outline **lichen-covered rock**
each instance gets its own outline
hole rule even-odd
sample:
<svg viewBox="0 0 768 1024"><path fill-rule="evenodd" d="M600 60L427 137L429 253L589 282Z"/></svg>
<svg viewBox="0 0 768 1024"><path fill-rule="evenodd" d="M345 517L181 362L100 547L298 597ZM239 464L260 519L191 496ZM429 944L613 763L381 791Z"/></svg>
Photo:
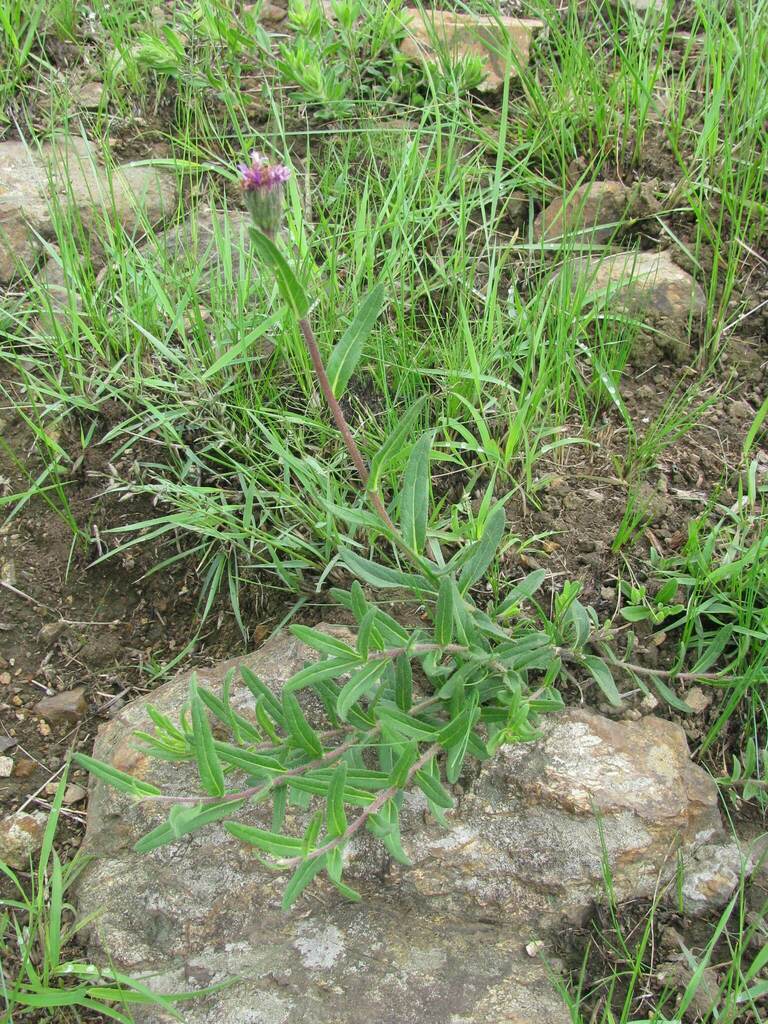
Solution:
<svg viewBox="0 0 768 1024"><path fill-rule="evenodd" d="M30 859L41 847L47 819L43 812L35 812L31 814L19 811L0 820L0 861L14 869L24 869L29 867Z"/></svg>
<svg viewBox="0 0 768 1024"><path fill-rule="evenodd" d="M690 351L690 335L699 329L706 311L706 298L702 288L688 273L675 263L669 251L620 253L599 258L578 258L571 260L560 274L565 274L572 294L582 304L598 305L603 310L635 319L640 326L653 329L641 340L644 347L653 347L652 357L684 358Z"/></svg>
<svg viewBox="0 0 768 1024"><path fill-rule="evenodd" d="M106 221L119 223L128 234L135 234L145 222L155 226L175 211L178 188L173 174L150 166L122 165L109 171L103 166L93 145L79 136L62 136L38 148L20 141L0 143L0 283L8 283L21 265L31 267L38 257L39 237L49 240L55 239L56 206L64 217L77 213L97 249Z"/></svg>
<svg viewBox="0 0 768 1024"><path fill-rule="evenodd" d="M562 238L571 241L605 243L621 232L625 221L648 216L659 209L659 204L648 190L636 186L631 188L617 181L598 181L582 185L572 190L569 194L550 203L536 218L533 225L533 241L550 241Z"/></svg>
<svg viewBox="0 0 768 1024"><path fill-rule="evenodd" d="M683 904L691 914L704 913L722 904L724 893L732 892L737 886L742 875L751 871L756 859L749 853L742 851L736 842L725 843L702 844L695 848L687 859L681 889Z"/></svg>
<svg viewBox="0 0 768 1024"><path fill-rule="evenodd" d="M250 850L216 824L143 857L132 853L133 842L164 819L163 811L149 800L139 803L98 783L93 786L84 851L96 855L79 882L79 912L101 910L91 931L92 953L133 972L147 970L157 991L202 986L238 976L242 982L184 1008L189 1024L351 1024L396 1021L400 1024L540 1024L565 1024L569 1018L539 963L524 951L532 939L546 936L546 926L582 916L602 887L603 849L596 815L601 818L604 845L618 898L654 894L661 879L675 877L678 853L689 859L700 842L719 848L721 826L714 783L690 761L683 730L657 718L618 724L586 711L570 711L546 721L539 742L502 749L464 782L447 830L430 821L419 795L407 796L402 815L403 842L414 866L395 866L368 834L357 837L349 852L348 874L363 894L362 904L350 905L331 887L316 883L289 914L279 910L284 878L263 867ZM150 728L146 699L129 705L99 731L95 755L177 794L195 792L195 768L154 761L132 747L132 730ZM198 673L201 684L217 690L228 670L246 663L274 692L314 654L292 637L279 634L254 654ZM188 693L188 674L153 692L151 702L163 713L177 717ZM252 699L245 686L232 685L233 706L248 715ZM266 825L270 809L260 806L243 811L241 820ZM163 1010L136 1007L136 1021L164 1022ZM710 904L728 898L732 882L728 878L708 892ZM307 715L317 721L322 715L320 703L306 703ZM293 811L300 829L304 812Z"/></svg>

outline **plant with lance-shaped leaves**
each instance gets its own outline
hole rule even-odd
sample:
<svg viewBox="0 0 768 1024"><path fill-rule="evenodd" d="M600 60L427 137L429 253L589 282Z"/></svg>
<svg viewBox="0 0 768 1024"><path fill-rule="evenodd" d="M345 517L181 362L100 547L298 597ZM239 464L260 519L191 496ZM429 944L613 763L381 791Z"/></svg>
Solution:
<svg viewBox="0 0 768 1024"><path fill-rule="evenodd" d="M192 681L188 707L177 724L149 706L155 732L136 734L143 751L158 758L196 762L202 793L166 797L158 788L83 754L74 757L96 776L137 798L169 805L167 820L136 843L137 851L149 851L215 821L265 855L269 865L292 872L283 897L287 908L320 871L350 900L359 895L343 881L344 849L363 828L379 839L395 860L408 864L399 829L402 796L410 787L421 789L435 818L443 824L454 800L449 788L461 778L467 758L483 761L502 744L534 740L540 715L563 708L557 682L591 677L611 703L621 703L611 666L618 665L593 610L579 602L580 585L567 582L554 597L550 616L535 599L547 576L540 568L519 581L500 599L481 609L472 598L506 536L504 505L489 508L480 537L449 554L430 533L430 461L434 432L417 433L425 401L413 404L367 466L339 403L385 300L381 284L371 289L325 366L308 317L309 299L278 245L283 190L289 170L256 153L240 169L244 195L255 224L251 238L262 272L273 274L288 317L295 319L306 344L318 382L374 514L357 513L358 521L389 541L393 556L386 565L344 548L338 555L355 580L349 588L331 590L334 598L357 622L355 642L307 626L291 626L296 636L319 654L275 693L247 668L241 667L241 683L253 694L253 715L245 716L231 706L232 673L218 695ZM406 628L367 596L360 581L374 590L395 589L408 591L429 616L424 628ZM389 505L383 490L384 474L411 444L400 485ZM238 821L238 811L265 800L272 805L269 829ZM309 690L324 706L327 728L320 730L309 722L300 697ZM306 810L304 834L293 835L284 827L288 802ZM646 690L641 667L620 663L636 684ZM215 737L210 718L228 733L227 740ZM652 684L673 696L656 672Z"/></svg>

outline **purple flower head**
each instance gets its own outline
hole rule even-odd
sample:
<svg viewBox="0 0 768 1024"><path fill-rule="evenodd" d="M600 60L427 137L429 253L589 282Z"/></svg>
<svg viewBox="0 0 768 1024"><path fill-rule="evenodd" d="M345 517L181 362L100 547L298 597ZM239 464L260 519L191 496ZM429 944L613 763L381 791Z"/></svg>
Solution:
<svg viewBox="0 0 768 1024"><path fill-rule="evenodd" d="M290 176L290 169L281 163L271 163L268 157L254 150L250 153L251 164L241 163L236 165L241 177L241 184L246 204L257 228L274 240L280 228L282 216L282 200L283 186Z"/></svg>
<svg viewBox="0 0 768 1024"><path fill-rule="evenodd" d="M273 189L283 185L290 178L290 169L281 163L270 163L268 157L254 150L250 155L252 164L248 165L241 163L236 167L241 174L243 191L249 192L267 189Z"/></svg>

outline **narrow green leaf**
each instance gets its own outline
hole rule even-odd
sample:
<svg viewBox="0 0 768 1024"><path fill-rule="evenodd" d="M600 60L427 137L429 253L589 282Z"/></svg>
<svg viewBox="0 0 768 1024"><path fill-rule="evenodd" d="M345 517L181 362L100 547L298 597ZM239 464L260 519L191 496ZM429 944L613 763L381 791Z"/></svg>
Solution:
<svg viewBox="0 0 768 1024"><path fill-rule="evenodd" d="M291 625L290 630L301 642L322 654L338 657L344 657L353 660L356 656L355 650L339 638L316 629L301 625Z"/></svg>
<svg viewBox="0 0 768 1024"><path fill-rule="evenodd" d="M150 718L157 728L164 732L169 736L177 740L181 743L186 743L187 739L183 733L177 728L169 717L161 713L152 705L148 705L146 709Z"/></svg>
<svg viewBox="0 0 768 1024"><path fill-rule="evenodd" d="M404 788L408 780L408 773L418 757L418 745L415 741L411 741L404 748L393 768L388 781L390 786L394 786L400 789Z"/></svg>
<svg viewBox="0 0 768 1024"><path fill-rule="evenodd" d="M288 790L286 786L278 786L273 788L272 793L272 832L279 833L282 829L284 823L287 805Z"/></svg>
<svg viewBox="0 0 768 1024"><path fill-rule="evenodd" d="M280 727L284 729L285 725L282 707L277 697L246 665L240 665L240 674L246 686L255 697L262 699L264 708Z"/></svg>
<svg viewBox="0 0 768 1024"><path fill-rule="evenodd" d="M334 679L360 665L362 660L356 651L352 651L351 656L337 657L332 657L307 665L288 680L283 688L283 693L293 693L304 688L313 687L325 680Z"/></svg>
<svg viewBox="0 0 768 1024"><path fill-rule="evenodd" d="M405 712L409 711L413 702L413 680L412 669L409 657L404 654L397 657L394 664L395 674L395 700L398 708Z"/></svg>
<svg viewBox="0 0 768 1024"><path fill-rule="evenodd" d="M414 551L421 554L425 546L429 504L430 460L433 438L433 431L423 434L412 448L404 474L400 500L400 527L407 545Z"/></svg>
<svg viewBox="0 0 768 1024"><path fill-rule="evenodd" d="M64 770L56 788L38 857L37 875L38 881L38 888L41 893L44 889L45 881L45 873L48 867L49 858L54 855L54 842L64 797L68 783L69 765L65 764Z"/></svg>
<svg viewBox="0 0 768 1024"><path fill-rule="evenodd" d="M325 866L325 856L319 856L303 862L296 870L284 892L282 903L282 909L288 910L311 881Z"/></svg>
<svg viewBox="0 0 768 1024"><path fill-rule="evenodd" d="M303 850L305 854L308 854L316 848L318 838L323 824L324 816L322 811L318 809L313 816L305 832L303 840Z"/></svg>
<svg viewBox="0 0 768 1024"><path fill-rule="evenodd" d="M244 800L231 800L206 806L186 807L175 805L169 814L169 820L145 835L132 848L138 853L146 853L197 829L233 814L243 806Z"/></svg>
<svg viewBox="0 0 768 1024"><path fill-rule="evenodd" d="M46 921L45 943L49 967L54 969L59 966L61 947L61 931L63 903L63 887L61 862L56 851L52 850L50 855L51 859L48 911Z"/></svg>
<svg viewBox="0 0 768 1024"><path fill-rule="evenodd" d="M434 587L423 577L402 572L366 559L347 549L341 548L339 553L342 560L353 573L368 584L378 588L404 588L417 591L434 591Z"/></svg>
<svg viewBox="0 0 768 1024"><path fill-rule="evenodd" d="M757 437L760 432L764 422L768 416L768 396L766 396L757 412L747 433L744 440L742 450L744 458L748 457L752 447Z"/></svg>
<svg viewBox="0 0 768 1024"><path fill-rule="evenodd" d="M346 775L347 785L351 785L376 791L386 787L388 779L388 773L369 769L352 768L348 766ZM311 774L313 778L326 778L330 782L336 768L320 768L313 770Z"/></svg>
<svg viewBox="0 0 768 1024"><path fill-rule="evenodd" d="M356 646L358 654L363 661L367 660L371 644L372 635L377 612L376 608L371 606L361 622L358 630Z"/></svg>
<svg viewBox="0 0 768 1024"><path fill-rule="evenodd" d="M270 777L282 774L285 770L280 761L270 755L253 752L239 746L222 741L214 740L214 747L220 760L229 765L257 778L264 776Z"/></svg>
<svg viewBox="0 0 768 1024"><path fill-rule="evenodd" d="M417 784L422 791L429 800L438 807L447 809L453 807L453 799L437 778L432 775L423 769L415 773L414 777Z"/></svg>
<svg viewBox="0 0 768 1024"><path fill-rule="evenodd" d="M309 301L301 285L287 262L273 241L254 227L250 231L252 241L258 255L274 274L280 292L282 297L297 319L304 318L309 308Z"/></svg>
<svg viewBox="0 0 768 1024"><path fill-rule="evenodd" d="M300 793L310 797L315 795L327 800L332 780L313 776L291 777L288 783L290 787L292 797ZM347 784L344 791L344 802L354 806L367 807L372 801L374 797L370 791L354 787Z"/></svg>
<svg viewBox="0 0 768 1024"><path fill-rule="evenodd" d="M385 659L378 659L369 663L354 673L339 693L337 704L337 714L342 721L346 721L349 710L359 699L371 689L383 673L387 663Z"/></svg>
<svg viewBox="0 0 768 1024"><path fill-rule="evenodd" d="M169 810L167 823L170 827L175 838L181 837L187 830L187 826L190 820L194 819L201 808L201 805L174 804Z"/></svg>
<svg viewBox="0 0 768 1024"><path fill-rule="evenodd" d="M426 401L427 396L421 396L403 415L395 429L384 442L371 461L368 489L373 492L378 491L382 475L393 458L401 452Z"/></svg>
<svg viewBox="0 0 768 1024"><path fill-rule="evenodd" d="M192 687L191 706L191 712L193 732L193 742L200 780L204 789L212 796L221 796L225 790L223 770L214 747L214 741L209 721L202 702L197 693L197 689L193 681Z"/></svg>
<svg viewBox="0 0 768 1024"><path fill-rule="evenodd" d="M402 846L399 823L399 813L395 802L390 800L378 815L370 815L365 827L376 837L381 840L387 850L395 861L409 867L412 862L405 852Z"/></svg>
<svg viewBox="0 0 768 1024"><path fill-rule="evenodd" d="M327 363L326 371L334 396L338 399L343 393L361 357L365 343L380 313L384 300L384 286L379 282L361 302L353 322L333 349Z"/></svg>
<svg viewBox="0 0 768 1024"><path fill-rule="evenodd" d="M471 545L469 553L464 562L459 578L459 588L462 594L481 578L490 565L497 552L506 531L506 516L503 505L498 505L487 519L482 537Z"/></svg>
<svg viewBox="0 0 768 1024"><path fill-rule="evenodd" d="M266 709L264 698L257 698L254 708L254 711L258 724L264 732L275 745L280 745L281 739L276 730L274 722Z"/></svg>
<svg viewBox="0 0 768 1024"><path fill-rule="evenodd" d="M541 587L547 576L547 571L543 569L538 569L529 574L509 591L498 610L498 614L502 616L510 614L523 601L532 597Z"/></svg>
<svg viewBox="0 0 768 1024"><path fill-rule="evenodd" d="M118 770L103 762L82 753L74 753L73 760L97 778L107 783L114 788L134 796L152 796L161 794L161 790L152 784L141 781L126 773Z"/></svg>
<svg viewBox="0 0 768 1024"><path fill-rule="evenodd" d="M231 727L231 717L229 713L229 709L223 700L203 687L198 686L196 691L202 702L220 721Z"/></svg>
<svg viewBox="0 0 768 1024"><path fill-rule="evenodd" d="M303 850L304 844L302 839L282 835L253 826L248 826L236 822L226 821L224 826L228 832L238 839L256 847L275 857L282 858L288 858L300 855Z"/></svg>
<svg viewBox="0 0 768 1024"><path fill-rule="evenodd" d="M626 606L619 609L619 613L627 622L638 622L651 618L650 610L642 606Z"/></svg>
<svg viewBox="0 0 768 1024"><path fill-rule="evenodd" d="M758 952L751 964L745 972L744 979L747 983L753 980L759 972L768 965L768 944L765 944Z"/></svg>
<svg viewBox="0 0 768 1024"><path fill-rule="evenodd" d="M322 744L316 732L309 724L296 698L291 693L284 690L283 695L283 706L287 729L292 740L311 757L316 758L321 757L323 752Z"/></svg>
<svg viewBox="0 0 768 1024"><path fill-rule="evenodd" d="M198 687L197 693L203 702L215 716L227 726L233 734L237 742L248 741L258 743L263 740L263 735L252 723L233 709L230 702L230 693L233 670L231 670L225 679L223 697L219 698L203 687Z"/></svg>
<svg viewBox="0 0 768 1024"><path fill-rule="evenodd" d="M454 620L454 593L453 580L444 575L440 581L439 591L435 611L434 623L435 637L436 642L441 645L450 644L453 638Z"/></svg>
<svg viewBox="0 0 768 1024"><path fill-rule="evenodd" d="M369 605L359 580L355 579L352 583L349 593L351 609L358 623L361 621L367 612Z"/></svg>
<svg viewBox="0 0 768 1024"><path fill-rule="evenodd" d="M397 733L406 737L427 740L434 740L436 735L439 731L438 727L425 722L415 716L406 713L392 706L379 706L377 711L378 717L393 729Z"/></svg>
<svg viewBox="0 0 768 1024"><path fill-rule="evenodd" d="M680 698L677 695L671 688L665 684L659 676L654 675L650 678L657 691L664 700L677 710L687 714L693 713L693 708Z"/></svg>
<svg viewBox="0 0 768 1024"><path fill-rule="evenodd" d="M585 655L583 662L607 699L614 706L621 706L622 698L616 686L611 670L603 659L592 655Z"/></svg>
<svg viewBox="0 0 768 1024"><path fill-rule="evenodd" d="M588 612L579 600L574 600L569 607L566 614L566 620L573 630L572 644L577 648L581 648L588 641L592 627Z"/></svg>
<svg viewBox="0 0 768 1024"><path fill-rule="evenodd" d="M347 765L342 760L335 769L328 792L326 816L328 837L333 838L344 834L347 827L347 819L344 807L344 790L347 774Z"/></svg>
<svg viewBox="0 0 768 1024"><path fill-rule="evenodd" d="M340 846L336 846L327 853L326 870L330 880L335 884L341 881L343 869L343 858L342 851Z"/></svg>
<svg viewBox="0 0 768 1024"><path fill-rule="evenodd" d="M474 694L470 701L464 707L460 714L449 722L437 735L436 740L447 750L458 742L465 741L468 733L474 725L480 713L477 704L477 698Z"/></svg>
<svg viewBox="0 0 768 1024"><path fill-rule="evenodd" d="M338 878L332 877L329 871L329 877L332 883L344 897L352 902L358 902L362 899L360 893L344 883ZM330 852L336 853L336 850Z"/></svg>
<svg viewBox="0 0 768 1024"><path fill-rule="evenodd" d="M447 750L448 755L446 761L446 779L452 785L458 780L464 760L466 756L469 744L470 736L480 714L479 708L475 706L465 720L463 733Z"/></svg>
<svg viewBox="0 0 768 1024"><path fill-rule="evenodd" d="M379 607L377 607L376 624L376 630L385 646L392 647L406 647L409 641L410 637L408 630L401 626L392 616L385 612Z"/></svg>

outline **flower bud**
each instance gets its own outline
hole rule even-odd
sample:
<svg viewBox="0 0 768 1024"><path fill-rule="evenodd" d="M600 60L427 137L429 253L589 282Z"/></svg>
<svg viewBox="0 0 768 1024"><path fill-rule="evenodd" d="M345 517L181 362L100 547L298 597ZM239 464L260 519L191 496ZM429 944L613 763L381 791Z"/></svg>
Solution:
<svg viewBox="0 0 768 1024"><path fill-rule="evenodd" d="M290 176L290 169L281 163L271 163L267 157L254 150L250 155L251 159L250 165L238 164L245 201L254 223L257 228L271 239L275 238L280 227L282 218L283 186Z"/></svg>

